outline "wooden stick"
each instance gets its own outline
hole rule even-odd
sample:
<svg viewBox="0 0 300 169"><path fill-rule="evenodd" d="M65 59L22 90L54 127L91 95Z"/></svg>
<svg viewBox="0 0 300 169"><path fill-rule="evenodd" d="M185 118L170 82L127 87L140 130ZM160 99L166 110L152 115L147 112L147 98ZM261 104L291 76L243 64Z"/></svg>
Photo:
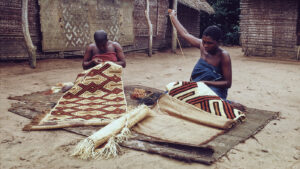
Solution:
<svg viewBox="0 0 300 169"><path fill-rule="evenodd" d="M153 35L153 31L152 24L150 19L149 10L149 0L146 0L146 4L147 4L145 12L145 15L147 20L149 31L149 41L148 45L149 49L148 52L148 56L150 56L151 58L152 54L152 49Z"/></svg>
<svg viewBox="0 0 300 169"><path fill-rule="evenodd" d="M176 41L177 37L177 32L175 27L173 25L172 34L172 52L176 53L177 43ZM173 0L173 10L177 10L177 0Z"/></svg>
<svg viewBox="0 0 300 169"><path fill-rule="evenodd" d="M300 46L298 46L297 59L299 61L300 48Z"/></svg>
<svg viewBox="0 0 300 169"><path fill-rule="evenodd" d="M36 48L33 44L31 39L28 24L28 0L22 0L22 28L25 41L25 42L27 49L29 57L29 62L31 67L34 68L36 67Z"/></svg>
<svg viewBox="0 0 300 169"><path fill-rule="evenodd" d="M177 33L176 35L176 39L180 48L182 55L184 59L185 62L186 60L186 58L183 52L181 44L177 36ZM173 29L175 29L176 31L176 29L173 22L171 18L170 19ZM172 12L172 9L168 9L168 13Z"/></svg>

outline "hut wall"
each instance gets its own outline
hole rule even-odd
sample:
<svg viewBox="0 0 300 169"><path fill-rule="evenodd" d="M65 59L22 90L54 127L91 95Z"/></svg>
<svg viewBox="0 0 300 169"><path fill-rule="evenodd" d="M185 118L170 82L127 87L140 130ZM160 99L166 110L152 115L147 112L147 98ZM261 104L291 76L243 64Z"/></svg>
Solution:
<svg viewBox="0 0 300 169"><path fill-rule="evenodd" d="M23 35L22 28L22 0L0 0L0 60L14 59L23 58L27 58L27 52ZM28 11L29 29L32 40L35 46L37 46L39 52L41 49L41 42L40 44L41 37L39 24L38 4L36 0L29 0L28 5Z"/></svg>
<svg viewBox="0 0 300 169"><path fill-rule="evenodd" d="M162 48L166 46L166 42L165 38L167 26L167 16L166 14L169 4L168 0L151 0L150 3L150 16L151 22L153 26L153 48L155 49ZM135 5L133 13L134 25L134 30L135 38L134 45L130 46L126 46L124 47L124 51L144 50L148 48L148 26L145 14L146 5L146 1L135 0Z"/></svg>
<svg viewBox="0 0 300 169"><path fill-rule="evenodd" d="M27 59L28 57L22 31L21 23L22 15L22 0L0 0L0 60L10 60ZM155 49L162 48L166 46L166 41L165 37L167 29L167 10L169 6L169 0L150 0L150 13L151 19L153 26L153 32L154 36L153 41L153 48ZM135 36L133 45L123 47L125 51L144 50L148 48L148 27L144 12L146 7L146 2L139 0L133 0L135 5L133 13L134 23L134 32ZM56 58L65 55L61 52L57 52L47 53L42 51L42 38L40 22L40 18L38 0L29 0L28 6L29 14L28 12L30 34L33 42L36 47L37 45L37 58Z"/></svg>
<svg viewBox="0 0 300 169"><path fill-rule="evenodd" d="M180 22L186 29L189 33L198 38L199 38L200 34L200 15L199 11L198 11L186 6L179 3L178 2L177 13L177 17ZM170 21L169 19L168 24L167 38L168 40L168 46L171 46L172 28L172 26ZM183 47L187 47L191 46L190 44L178 35L179 40L181 44Z"/></svg>
<svg viewBox="0 0 300 169"><path fill-rule="evenodd" d="M198 38L199 38L200 34L200 15L199 11L193 9L189 7L185 6L181 4L178 4L178 19L187 30L189 33ZM192 45L189 44L183 39L179 36L180 43L184 46L186 47Z"/></svg>
<svg viewBox="0 0 300 169"><path fill-rule="evenodd" d="M240 18L241 44L244 52L246 56L252 55L253 56L271 56L289 58L296 58L297 44L297 37L296 33L297 27L297 20L299 9L299 0L288 0L284 1L280 0L267 1L263 0L241 0L240 3L241 13Z"/></svg>

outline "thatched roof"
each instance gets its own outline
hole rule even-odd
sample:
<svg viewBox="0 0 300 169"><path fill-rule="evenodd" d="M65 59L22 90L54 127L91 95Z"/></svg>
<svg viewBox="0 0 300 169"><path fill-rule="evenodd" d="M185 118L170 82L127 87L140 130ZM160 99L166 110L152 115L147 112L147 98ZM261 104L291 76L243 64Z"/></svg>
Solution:
<svg viewBox="0 0 300 169"><path fill-rule="evenodd" d="M210 14L211 14L215 13L214 9L205 1L207 0L178 0L178 2L189 7L199 11L202 10L200 11L204 11Z"/></svg>

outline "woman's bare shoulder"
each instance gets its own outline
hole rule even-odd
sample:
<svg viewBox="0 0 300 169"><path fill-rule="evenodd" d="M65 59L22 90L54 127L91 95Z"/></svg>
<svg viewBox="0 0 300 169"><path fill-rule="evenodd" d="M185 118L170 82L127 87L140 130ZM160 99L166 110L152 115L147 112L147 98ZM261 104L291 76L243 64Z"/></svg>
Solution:
<svg viewBox="0 0 300 169"><path fill-rule="evenodd" d="M221 59L223 63L226 63L231 62L231 58L229 52L225 50L220 48L221 50L221 58L223 59Z"/></svg>
<svg viewBox="0 0 300 169"><path fill-rule="evenodd" d="M230 56L229 52L224 49L220 48L222 57L226 58L230 58Z"/></svg>

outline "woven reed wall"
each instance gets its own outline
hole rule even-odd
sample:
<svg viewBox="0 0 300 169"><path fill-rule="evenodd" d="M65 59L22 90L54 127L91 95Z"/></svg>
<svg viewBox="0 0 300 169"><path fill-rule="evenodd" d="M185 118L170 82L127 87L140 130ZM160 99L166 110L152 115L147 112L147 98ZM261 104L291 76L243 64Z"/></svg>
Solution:
<svg viewBox="0 0 300 169"><path fill-rule="evenodd" d="M265 56L282 57L291 59L295 59L297 54L297 22L299 22L298 15L300 9L298 0L284 0L286 1L278 0L267 1L265 0L241 0L240 4L241 12L240 18L241 44L244 52L246 56Z"/></svg>
<svg viewBox="0 0 300 169"><path fill-rule="evenodd" d="M179 20L188 31L189 33L198 38L199 38L200 34L200 14L198 11L186 6L182 5L183 4L178 4L178 18ZM179 37L180 41L181 42L183 46L190 46L186 41Z"/></svg>
<svg viewBox="0 0 300 169"><path fill-rule="evenodd" d="M21 0L0 0L0 60L14 60L27 59L28 57L23 36L21 24L21 12L22 7ZM167 28L167 10L169 6L168 0L151 0L150 3L150 10L151 20L153 23L154 30L153 47L154 49L166 47L166 43L165 36ZM141 0L134 0L135 6L133 13L134 21L134 32L135 34L134 45L128 46L124 46L124 51L129 51L140 50L148 48L148 32L147 23L144 12L146 7L145 1ZM48 53L42 52L42 38L40 26L40 20L38 0L29 0L28 6L29 12L28 16L29 20L29 28L31 37L35 46L37 46L37 58L57 58L63 56L57 52Z"/></svg>
<svg viewBox="0 0 300 169"><path fill-rule="evenodd" d="M162 48L166 46L166 41L165 39L167 27L167 11L169 4L168 0L150 0L149 3L150 3L149 8L150 6L150 17L153 28L153 48L155 49ZM126 46L124 47L124 51L140 50L147 49L148 47L148 26L147 21L145 16L146 2L147 1L139 0L135 0L135 5L133 13L134 23L134 28L135 40L134 45L130 46Z"/></svg>
<svg viewBox="0 0 300 169"><path fill-rule="evenodd" d="M177 13L177 17L180 22L186 29L189 33L198 38L200 38L200 15L199 11L196 10L186 6L179 3L178 2ZM168 20L167 38L168 46L171 46L172 28L172 26L170 20ZM178 35L180 42L183 47L187 47L192 46L189 44L183 39Z"/></svg>
<svg viewBox="0 0 300 169"><path fill-rule="evenodd" d="M22 7L21 0L0 0L0 60L14 59L23 58L27 58L27 54L22 29ZM37 48L38 52L41 51L41 45L40 40L41 38L39 20L38 5L37 0L29 0L28 5L28 11L29 29L33 43Z"/></svg>

